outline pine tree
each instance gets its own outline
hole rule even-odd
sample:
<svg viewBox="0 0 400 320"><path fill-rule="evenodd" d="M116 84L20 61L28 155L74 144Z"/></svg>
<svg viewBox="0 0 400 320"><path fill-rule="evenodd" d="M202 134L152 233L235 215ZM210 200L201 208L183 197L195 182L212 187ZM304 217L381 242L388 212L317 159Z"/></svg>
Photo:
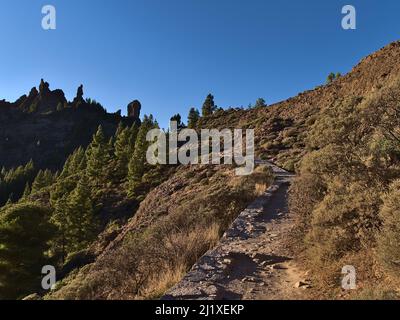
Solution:
<svg viewBox="0 0 400 320"><path fill-rule="evenodd" d="M7 201L5 205L5 206L9 206L13 204L12 197L13 199L13 194L10 194L10 196Z"/></svg>
<svg viewBox="0 0 400 320"><path fill-rule="evenodd" d="M258 98L256 101L255 106L253 107L258 108L262 108L266 106L266 101L262 98Z"/></svg>
<svg viewBox="0 0 400 320"><path fill-rule="evenodd" d="M52 222L57 226L59 231L56 243L56 248L61 254L63 262L68 254L84 249L93 239L97 228L97 222L94 216L94 211L91 196L91 192L87 176L83 175L72 192L68 192L57 198L53 198L54 212L52 218Z"/></svg>
<svg viewBox="0 0 400 320"><path fill-rule="evenodd" d="M0 299L16 299L40 289L40 284L41 268L49 262L46 253L49 247L48 244L53 237L56 231L54 227L49 221L50 212L46 209L35 204L29 203L23 203L4 207L0 212Z"/></svg>
<svg viewBox="0 0 400 320"><path fill-rule="evenodd" d="M202 108L202 113L203 117L209 116L215 111L216 107L214 101L214 96L211 94L210 94L207 96Z"/></svg>
<svg viewBox="0 0 400 320"><path fill-rule="evenodd" d="M31 161L24 166L20 166L7 170L4 167L1 171L0 178L0 207L5 204L8 199L14 200L18 200L22 195L27 182L31 182L35 176L34 167L33 162Z"/></svg>
<svg viewBox="0 0 400 320"><path fill-rule="evenodd" d="M196 128L198 122L200 117L199 111L197 109L193 108L191 108L189 112L188 119L188 128L192 129Z"/></svg>
<svg viewBox="0 0 400 320"><path fill-rule="evenodd" d="M115 171L115 175L118 180L121 180L127 177L128 171L128 167L130 156L130 148L129 144L130 140L130 132L129 128L125 128L117 135L115 145L115 156L116 160Z"/></svg>
<svg viewBox="0 0 400 320"><path fill-rule="evenodd" d="M107 148L108 156L110 160L110 161L114 158L114 154L115 150L114 149L115 139L114 137L110 137L107 144Z"/></svg>
<svg viewBox="0 0 400 320"><path fill-rule="evenodd" d="M94 212L90 192L90 188L88 182L88 178L84 175L79 181L75 189L68 197L66 202L67 210L67 224L69 227L67 239L69 243L71 251L77 251L85 248L94 237L96 229L96 223L94 217Z"/></svg>
<svg viewBox="0 0 400 320"><path fill-rule="evenodd" d="M26 184L22 197L22 199L27 199L28 197L31 193L31 189L29 183L26 183Z"/></svg>
<svg viewBox="0 0 400 320"><path fill-rule="evenodd" d="M34 181L33 180L32 189L32 193L36 192L40 190L44 187L46 186L46 184L45 175L43 170L39 170L39 171Z"/></svg>
<svg viewBox="0 0 400 320"><path fill-rule="evenodd" d="M32 159L25 165L24 170L26 172L33 172L34 170L34 164Z"/></svg>
<svg viewBox="0 0 400 320"><path fill-rule="evenodd" d="M46 169L45 171L41 170L40 169L32 185L32 193L37 192L44 188L50 186L53 182L54 184L54 177L50 170Z"/></svg>
<svg viewBox="0 0 400 320"><path fill-rule="evenodd" d="M71 165L71 166L72 174L76 174L76 173L86 169L86 156L85 151L82 147L78 147L80 148L76 149L72 156Z"/></svg>
<svg viewBox="0 0 400 320"><path fill-rule="evenodd" d="M87 164L86 171L91 184L96 185L105 182L108 172L108 167L110 159L109 156L109 146L106 140L101 126L99 126L97 131L93 137L93 139L86 152L86 156Z"/></svg>
<svg viewBox="0 0 400 320"><path fill-rule="evenodd" d="M179 113L177 114L176 114L170 118L171 123L172 122L176 122L177 126L178 131L179 130L183 130L181 129L185 128L185 124L182 121L181 115Z"/></svg>
<svg viewBox="0 0 400 320"><path fill-rule="evenodd" d="M65 162L62 170L60 176L60 178L64 178L68 177L71 173L71 171L72 159L73 155L69 155Z"/></svg>
<svg viewBox="0 0 400 320"><path fill-rule="evenodd" d="M45 187L52 185L55 181L55 177L51 171L52 170L47 169L44 171L44 175Z"/></svg>
<svg viewBox="0 0 400 320"><path fill-rule="evenodd" d="M119 122L118 126L115 133L115 138L117 138L120 133L125 129L125 125L121 122Z"/></svg>
<svg viewBox="0 0 400 320"><path fill-rule="evenodd" d="M64 164L63 168L60 175L58 176L61 178L65 178L71 175L76 174L85 169L86 167L86 157L85 150L81 147L80 147L74 151L67 159Z"/></svg>
<svg viewBox="0 0 400 320"><path fill-rule="evenodd" d="M149 130L156 126L151 115L150 117L145 116L143 122L140 127L137 136L135 144L135 148L132 156L129 162L128 169L128 176L129 190L131 194L135 191L134 190L140 182L145 172L146 164L146 155L149 144L146 140L146 136Z"/></svg>
<svg viewBox="0 0 400 320"><path fill-rule="evenodd" d="M54 242L55 244L55 252L61 254L62 262L64 264L67 253L67 247L68 249L67 240L67 232L70 230L71 226L68 219L67 201L66 201L68 194L59 198L53 202L54 211L51 220L58 228L57 237Z"/></svg>
<svg viewBox="0 0 400 320"><path fill-rule="evenodd" d="M136 124L135 124L131 126L129 130L129 158L131 158L133 154L137 137L139 130L139 126Z"/></svg>
<svg viewBox="0 0 400 320"><path fill-rule="evenodd" d="M334 81L336 76L335 75L333 72L329 74L327 78L327 82L328 84L333 82Z"/></svg>

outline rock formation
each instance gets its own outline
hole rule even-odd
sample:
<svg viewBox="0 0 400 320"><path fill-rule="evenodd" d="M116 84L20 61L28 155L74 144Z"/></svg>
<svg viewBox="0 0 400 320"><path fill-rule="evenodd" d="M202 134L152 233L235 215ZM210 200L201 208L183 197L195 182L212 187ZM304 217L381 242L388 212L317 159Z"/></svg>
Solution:
<svg viewBox="0 0 400 320"><path fill-rule="evenodd" d="M49 84L50 83L46 82L42 79L41 78L41 82L39 86L39 91L41 98L42 98L46 96L50 93Z"/></svg>
<svg viewBox="0 0 400 320"><path fill-rule="evenodd" d="M85 102L83 98L84 93L83 90L83 85L80 85L77 90L77 92L76 96L72 102L73 106L77 107L81 104Z"/></svg>
<svg viewBox="0 0 400 320"><path fill-rule="evenodd" d="M127 110L128 117L132 118L136 120L139 120L140 118L141 104L138 100L134 100L134 101L129 104L128 103Z"/></svg>
<svg viewBox="0 0 400 320"><path fill-rule="evenodd" d="M85 147L90 143L92 136L101 124L107 137L113 136L121 120L126 126L134 124L134 118L122 117L120 113L112 114L105 112L99 104L88 104L83 97L83 86L79 86L73 103L67 101L63 91L59 89L51 90L49 83L41 79L39 87L32 88L28 94L24 94L14 102L10 102L0 99L0 169L3 165L8 168L24 165L32 158L36 168L50 168L56 170L64 163L66 157L74 151L79 146ZM58 111L56 106L61 106Z"/></svg>

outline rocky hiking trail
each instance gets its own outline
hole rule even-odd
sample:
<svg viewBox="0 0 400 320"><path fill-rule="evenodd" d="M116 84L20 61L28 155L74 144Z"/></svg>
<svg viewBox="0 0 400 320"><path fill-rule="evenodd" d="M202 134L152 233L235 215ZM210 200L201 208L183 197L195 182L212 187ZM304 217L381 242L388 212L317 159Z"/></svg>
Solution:
<svg viewBox="0 0 400 320"><path fill-rule="evenodd" d="M231 227L224 235L216 247L208 252L197 262L186 276L161 299L166 300L267 300L286 299L291 300L306 299L306 290L312 286L308 282L306 273L298 269L294 260L285 244L294 225L294 218L289 214L287 197L289 188L294 175L266 161L257 162L270 166L275 176L274 182L264 195L255 200L251 205L240 214Z"/></svg>

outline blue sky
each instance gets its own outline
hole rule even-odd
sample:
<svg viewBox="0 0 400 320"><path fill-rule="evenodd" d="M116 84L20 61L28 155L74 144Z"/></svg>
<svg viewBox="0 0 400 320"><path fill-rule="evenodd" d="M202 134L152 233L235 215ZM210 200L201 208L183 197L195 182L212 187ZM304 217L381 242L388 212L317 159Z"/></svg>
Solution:
<svg viewBox="0 0 400 320"><path fill-rule="evenodd" d="M346 73L363 57L400 37L400 0L328 0L282 0L278 1L260 0L48 0L0 0L0 99L14 100L38 84L41 77L46 79L53 89L62 88L70 100L74 97L78 85L84 84L85 96L98 100L111 112L121 108L125 113L126 105L135 98L141 100L143 113L152 113L164 127L171 115L180 112L185 120L190 106L200 107L207 93L212 92L218 105L223 107L247 105L262 96L269 103L280 101L324 82L330 71ZM57 12L57 31L44 31L41 27L41 7L47 4L55 5ZM357 30L344 31L341 27L341 8L348 3L357 8Z"/></svg>

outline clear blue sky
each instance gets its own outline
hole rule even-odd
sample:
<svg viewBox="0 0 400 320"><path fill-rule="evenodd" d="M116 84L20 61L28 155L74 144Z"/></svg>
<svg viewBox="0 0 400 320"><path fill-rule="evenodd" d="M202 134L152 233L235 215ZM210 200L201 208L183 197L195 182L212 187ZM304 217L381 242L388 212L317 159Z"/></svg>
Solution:
<svg viewBox="0 0 400 320"><path fill-rule="evenodd" d="M12 101L39 83L40 78L46 78L52 89L63 88L68 99L72 99L79 84L84 84L85 96L99 100L110 112L121 108L125 114L126 105L134 99L139 99L143 106L143 113L153 113L162 125L166 125L170 116L178 111L185 119L190 106L200 107L206 95L212 92L218 105L223 107L247 105L262 96L270 103L287 98L324 82L330 71L346 73L364 56L395 40L400 39L400 0L328 0L282 0L278 1L260 0L48 0L0 0L0 97ZM341 8L348 3L357 8L357 31L344 31L341 27ZM53 4L57 10L57 31L44 31L41 27L42 5Z"/></svg>

